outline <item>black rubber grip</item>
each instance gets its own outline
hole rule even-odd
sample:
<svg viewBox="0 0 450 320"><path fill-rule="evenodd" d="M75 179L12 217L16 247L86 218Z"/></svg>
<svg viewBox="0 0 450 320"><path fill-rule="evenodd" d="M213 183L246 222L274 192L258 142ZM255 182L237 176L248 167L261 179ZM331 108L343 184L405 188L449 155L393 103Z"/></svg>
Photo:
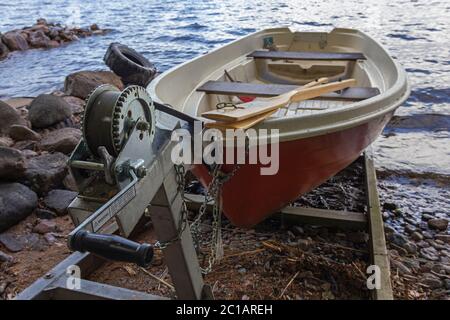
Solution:
<svg viewBox="0 0 450 320"><path fill-rule="evenodd" d="M71 237L69 244L70 248L75 251L86 252L90 252L101 257L116 261L121 261L134 263L140 266L145 267L151 263L153 256L153 247L148 244L141 244L116 235L110 235L91 233L85 230L80 230Z"/></svg>

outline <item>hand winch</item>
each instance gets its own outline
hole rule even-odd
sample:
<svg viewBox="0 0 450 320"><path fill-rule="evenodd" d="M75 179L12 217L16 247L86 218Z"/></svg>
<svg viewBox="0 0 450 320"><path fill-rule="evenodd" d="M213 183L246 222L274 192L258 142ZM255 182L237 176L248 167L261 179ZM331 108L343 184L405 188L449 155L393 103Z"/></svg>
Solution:
<svg viewBox="0 0 450 320"><path fill-rule="evenodd" d="M144 213L159 187L163 183L167 169L172 163L168 163L166 146L170 143L170 131L157 128L155 124L155 104L144 87L131 86L122 91L110 85L103 85L94 90L87 99L82 125L82 139L70 157L69 166L79 190L79 195L69 207L72 219L78 227L69 234L68 244L71 249L83 252L87 251L109 259L132 262L142 266L149 265L153 255L153 246L146 244L139 244L120 236L103 233L111 224L116 224L121 235L128 237ZM158 109L191 123L196 119L164 105L156 104Z"/></svg>

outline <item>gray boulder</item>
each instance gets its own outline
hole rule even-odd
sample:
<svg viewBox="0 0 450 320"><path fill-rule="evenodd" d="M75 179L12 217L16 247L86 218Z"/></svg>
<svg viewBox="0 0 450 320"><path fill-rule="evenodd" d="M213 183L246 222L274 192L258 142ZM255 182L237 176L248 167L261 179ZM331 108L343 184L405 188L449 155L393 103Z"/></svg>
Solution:
<svg viewBox="0 0 450 320"><path fill-rule="evenodd" d="M50 43L50 38L48 38L42 30L38 30L29 34L29 40L28 38L29 43L32 48L48 48Z"/></svg>
<svg viewBox="0 0 450 320"><path fill-rule="evenodd" d="M44 204L49 208L54 210L59 215L63 215L67 213L67 208L74 198L77 196L77 192L72 192L74 191L56 189L49 192L47 196L44 199Z"/></svg>
<svg viewBox="0 0 450 320"><path fill-rule="evenodd" d="M52 151L56 151L61 152L67 154L71 153L78 143L82 135L79 129L67 127L49 132L40 142L39 147L43 150Z"/></svg>
<svg viewBox="0 0 450 320"><path fill-rule="evenodd" d="M31 103L28 115L30 121L33 127L38 128L45 128L62 121L71 116L72 114L70 105L63 99L57 96L46 94L41 94Z"/></svg>
<svg viewBox="0 0 450 320"><path fill-rule="evenodd" d="M15 125L26 125L26 122L15 109L6 103L0 100L0 134L8 134L9 130L10 130L10 126Z"/></svg>
<svg viewBox="0 0 450 320"><path fill-rule="evenodd" d="M23 177L26 169L26 159L24 155L18 150L12 148L6 147L0 147L0 179L9 180L15 180Z"/></svg>
<svg viewBox="0 0 450 320"><path fill-rule="evenodd" d="M9 130L9 136L15 140L16 141L21 141L28 140L37 141L41 139L41 138L40 134L25 126L21 125L12 125Z"/></svg>
<svg viewBox="0 0 450 320"><path fill-rule="evenodd" d="M84 99L97 87L103 84L109 84L113 85L122 90L124 86L122 82L120 77L109 71L80 71L82 72L73 73L66 77L64 86L64 90L66 95L73 96Z"/></svg>
<svg viewBox="0 0 450 320"><path fill-rule="evenodd" d="M8 55L10 51L8 47L5 45L1 39L1 34L0 37L0 61L6 58Z"/></svg>
<svg viewBox="0 0 450 320"><path fill-rule="evenodd" d="M448 220L443 218L434 218L427 221L429 227L435 229L442 231L444 231L447 229L448 225Z"/></svg>
<svg viewBox="0 0 450 320"><path fill-rule="evenodd" d="M64 96L63 98L71 107L73 115L74 114L79 114L84 112L84 110L85 100L77 97L71 96Z"/></svg>
<svg viewBox="0 0 450 320"><path fill-rule="evenodd" d="M19 183L0 183L0 233L16 224L28 216L37 206L37 201L38 199L36 193L31 190L27 187Z"/></svg>
<svg viewBox="0 0 450 320"><path fill-rule="evenodd" d="M30 184L32 189L40 195L45 194L52 189L57 188L62 185L62 182L66 175L68 170L67 163L68 157L61 153L57 153L51 154L45 154L29 159L28 167L25 173L26 178Z"/></svg>
<svg viewBox="0 0 450 320"><path fill-rule="evenodd" d="M25 37L25 36L20 33L16 31L12 31L5 33L2 38L3 43L5 43L8 47L10 51L21 51L29 49L29 46Z"/></svg>

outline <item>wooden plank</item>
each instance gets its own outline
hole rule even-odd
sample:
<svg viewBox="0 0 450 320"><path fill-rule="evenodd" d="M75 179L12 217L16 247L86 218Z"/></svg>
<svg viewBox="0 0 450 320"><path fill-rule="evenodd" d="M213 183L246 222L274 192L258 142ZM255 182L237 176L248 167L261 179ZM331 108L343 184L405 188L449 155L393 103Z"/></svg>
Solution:
<svg viewBox="0 0 450 320"><path fill-rule="evenodd" d="M246 56L248 57L252 57L256 59L275 59L298 60L365 60L366 58L363 53L355 52L324 52L302 51L297 52L293 51L259 51L257 50Z"/></svg>
<svg viewBox="0 0 450 320"><path fill-rule="evenodd" d="M356 79L348 79L340 81L324 84L306 88L300 88L272 98L263 98L246 103L240 104L238 109L228 110L220 109L201 113L203 117L214 120L227 121L239 121L247 119L272 110L275 110L291 102L298 102L300 101L314 98L326 93L337 91L356 85Z"/></svg>
<svg viewBox="0 0 450 320"><path fill-rule="evenodd" d="M378 192L377 189L377 183L376 172L374 167L372 151L369 148L365 153L364 159L365 167L366 188L367 196L367 202L369 221L370 249L372 257L372 263L380 268L381 274L381 288L373 290L373 297L377 300L393 300L393 295L390 274L390 265L389 256L387 251L386 244L383 219L382 219Z"/></svg>
<svg viewBox="0 0 450 320"><path fill-rule="evenodd" d="M367 229L367 217L362 213L320 209L304 207L297 207L289 206L282 209L278 213L274 214L274 217L282 217L286 220L297 223L304 223L329 226L338 226L353 229ZM189 194L184 194L187 201L187 205L190 210L198 210L205 199L203 195ZM213 202L207 204L207 211L212 211Z"/></svg>
<svg viewBox="0 0 450 320"><path fill-rule="evenodd" d="M274 97L296 89L300 86L295 85L279 84L268 84L246 83L235 83L223 81L208 81L195 90L202 92L205 92L209 94L228 95L237 96L242 95L258 97ZM334 92L321 95L317 99L349 100L356 101L364 100L380 94L379 88L367 87L353 87L344 90L338 93Z"/></svg>
<svg viewBox="0 0 450 320"><path fill-rule="evenodd" d="M198 300L204 298L204 284L189 227L188 225L181 235L180 240L173 243L163 249L164 259L167 265L176 290L178 299ZM174 194L167 194L167 191L174 189L170 187L161 186L155 198L157 205L153 201L150 210L150 214L157 237L161 242L168 241L175 238L178 233L181 210L181 195L178 193L174 198ZM166 179L165 184L170 183Z"/></svg>
<svg viewBox="0 0 450 320"><path fill-rule="evenodd" d="M281 212L277 215L280 215L284 221L298 223L302 223L314 225L328 226L363 230L367 228L367 218L363 213L355 212L342 211L304 207L298 207L288 206L279 211Z"/></svg>

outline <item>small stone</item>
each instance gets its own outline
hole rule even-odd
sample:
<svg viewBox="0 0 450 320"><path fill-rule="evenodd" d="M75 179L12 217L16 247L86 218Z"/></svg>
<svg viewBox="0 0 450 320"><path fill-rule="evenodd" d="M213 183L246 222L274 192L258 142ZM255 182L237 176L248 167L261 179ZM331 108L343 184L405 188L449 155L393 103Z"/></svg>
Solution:
<svg viewBox="0 0 450 320"><path fill-rule="evenodd" d="M48 25L47 20L43 18L39 18L38 20L37 18L37 23L35 24L40 25Z"/></svg>
<svg viewBox="0 0 450 320"><path fill-rule="evenodd" d="M73 73L66 77L64 86L64 90L67 95L71 96L75 96L79 98L84 99L98 86L104 84L109 84L113 85L122 90L124 86L120 78L120 77L109 71L80 71L82 72Z"/></svg>
<svg viewBox="0 0 450 320"><path fill-rule="evenodd" d="M436 219L432 219L428 220L428 226L433 229L438 229L436 230L444 231L447 229L448 225L448 221L447 219L439 218L441 219L434 218Z"/></svg>
<svg viewBox="0 0 450 320"><path fill-rule="evenodd" d="M33 150L36 148L37 142L38 141L28 140L23 140L25 141L20 141L16 142L13 146L14 148L22 151L25 150Z"/></svg>
<svg viewBox="0 0 450 320"><path fill-rule="evenodd" d="M398 246L402 247L408 242L407 238L403 235L398 233L394 233L390 235L389 234L388 238L391 242Z"/></svg>
<svg viewBox="0 0 450 320"><path fill-rule="evenodd" d="M418 262L416 258L404 258L402 262L408 269L413 269L411 270L418 271L420 269L420 265L419 260Z"/></svg>
<svg viewBox="0 0 450 320"><path fill-rule="evenodd" d="M30 159L28 165L25 175L31 185L32 189L40 195L47 193L51 189L57 188L62 185L63 180L67 174L68 169L67 164L68 157L61 153L56 153L52 154L45 154Z"/></svg>
<svg viewBox="0 0 450 320"><path fill-rule="evenodd" d="M25 37L20 33L16 31L12 31L5 33L2 38L3 43L6 44L10 51L21 51L29 49L29 46Z"/></svg>
<svg viewBox="0 0 450 320"><path fill-rule="evenodd" d="M416 226L417 224L416 220L413 219L408 217L406 217L404 218L405 222L406 222L410 225L412 226Z"/></svg>
<svg viewBox="0 0 450 320"><path fill-rule="evenodd" d="M56 48L60 46L60 43L59 42L54 40L50 40L47 45L48 48Z"/></svg>
<svg viewBox="0 0 450 320"><path fill-rule="evenodd" d="M303 235L304 233L304 229L300 226L294 226L292 227L292 231L295 235L300 236L298 235Z"/></svg>
<svg viewBox="0 0 450 320"><path fill-rule="evenodd" d="M412 271L406 266L401 262L397 260L391 260L393 267L394 268L398 270L400 274L412 274Z"/></svg>
<svg viewBox="0 0 450 320"><path fill-rule="evenodd" d="M66 176L63 181L63 186L64 184L65 189L72 191L79 192L77 184L74 178L70 172L66 175Z"/></svg>
<svg viewBox="0 0 450 320"><path fill-rule="evenodd" d="M30 32L28 42L32 48L48 48L49 46L50 38L45 35L44 31L40 30L38 30L34 32Z"/></svg>
<svg viewBox="0 0 450 320"><path fill-rule="evenodd" d="M238 271L238 273L243 274L244 274L248 271L244 268L239 268Z"/></svg>
<svg viewBox="0 0 450 320"><path fill-rule="evenodd" d="M31 103L28 116L31 123L33 127L38 128L45 128L64 120L72 115L71 107L63 98L52 95L46 94L41 94Z"/></svg>
<svg viewBox="0 0 450 320"><path fill-rule="evenodd" d="M44 136L39 145L42 150L50 151L54 151L61 152L65 154L70 154L76 146L81 138L82 133L79 129L67 127L65 128L54 130Z"/></svg>
<svg viewBox="0 0 450 320"><path fill-rule="evenodd" d="M44 239L50 244L54 244L52 243L56 242L56 239L54 235L52 234L54 233L47 233L44 235Z"/></svg>
<svg viewBox="0 0 450 320"><path fill-rule="evenodd" d="M422 248L426 248L430 246L431 245L427 242L422 240L423 241L419 241L417 244L418 247Z"/></svg>
<svg viewBox="0 0 450 320"><path fill-rule="evenodd" d="M0 134L8 134L11 126L14 125L26 125L26 121L24 120L16 109L4 102L0 100Z"/></svg>
<svg viewBox="0 0 450 320"><path fill-rule="evenodd" d="M432 261L428 261L422 265L420 269L421 272L423 273L430 272L433 267L434 267L434 263Z"/></svg>
<svg viewBox="0 0 450 320"><path fill-rule="evenodd" d="M409 224L405 226L405 231L408 233L414 233L416 231L416 227L413 226Z"/></svg>
<svg viewBox="0 0 450 320"><path fill-rule="evenodd" d="M426 274L425 277L420 280L420 282L428 286L432 289L438 289L442 287L444 285L442 281L438 278L431 274Z"/></svg>
<svg viewBox="0 0 450 320"><path fill-rule="evenodd" d="M30 158L34 157L38 155L38 153L32 150L28 149L23 149L25 150L21 150L22 153L27 159Z"/></svg>
<svg viewBox="0 0 450 320"><path fill-rule="evenodd" d="M422 234L421 234L418 232L414 232L411 234L411 238L416 241L421 241L423 238Z"/></svg>
<svg viewBox="0 0 450 320"><path fill-rule="evenodd" d="M90 26L90 30L95 31L96 31L100 30L99 26L97 24L93 24Z"/></svg>
<svg viewBox="0 0 450 320"><path fill-rule="evenodd" d="M17 238L11 234L7 233L2 233L4 234L0 234L0 242L8 251L13 252L19 252L23 250L24 249L24 245Z"/></svg>
<svg viewBox="0 0 450 320"><path fill-rule="evenodd" d="M436 273L440 273L445 274L445 271L443 265L439 263L438 263L434 264L434 265L431 270L432 271Z"/></svg>
<svg viewBox="0 0 450 320"><path fill-rule="evenodd" d="M4 59L8 56L10 51L8 47L3 42L1 39L1 34L0 37L0 61Z"/></svg>
<svg viewBox="0 0 450 320"><path fill-rule="evenodd" d="M19 183L0 183L0 232L4 231L27 217L37 206L37 194L27 187Z"/></svg>
<svg viewBox="0 0 450 320"><path fill-rule="evenodd" d="M382 213L383 222L384 221L388 220L391 216L391 214L389 212L385 211Z"/></svg>
<svg viewBox="0 0 450 320"><path fill-rule="evenodd" d="M431 247L423 248L420 251L420 256L428 260L434 261L438 261L439 259L438 253L436 249L435 248L430 246Z"/></svg>
<svg viewBox="0 0 450 320"><path fill-rule="evenodd" d="M394 203L386 202L383 204L383 208L384 210L388 210L392 211L396 209L397 209L397 205Z"/></svg>
<svg viewBox="0 0 450 320"><path fill-rule="evenodd" d="M422 219L426 221L434 218L435 217L427 213L423 213L425 214L422 214Z"/></svg>
<svg viewBox="0 0 450 320"><path fill-rule="evenodd" d="M391 226L386 223L384 225L385 233L391 234L396 232L396 230Z"/></svg>
<svg viewBox="0 0 450 320"><path fill-rule="evenodd" d="M0 250L0 262L9 262L13 261L13 257L12 256L7 254Z"/></svg>
<svg viewBox="0 0 450 320"><path fill-rule="evenodd" d="M10 137L0 136L0 147L11 147L14 143L14 142Z"/></svg>
<svg viewBox="0 0 450 320"><path fill-rule="evenodd" d="M41 220L33 227L33 232L41 234L44 234L52 232L56 232L57 230L56 222L53 220L43 220L45 219Z"/></svg>
<svg viewBox="0 0 450 320"><path fill-rule="evenodd" d="M445 286L445 288L448 290L450 290L450 279L446 279L444 280Z"/></svg>
<svg viewBox="0 0 450 320"><path fill-rule="evenodd" d="M450 244L450 235L444 234L437 234L435 237L435 238L444 242L448 244Z"/></svg>
<svg viewBox="0 0 450 320"><path fill-rule="evenodd" d="M55 210L58 215L63 215L67 213L67 209L72 200L77 196L77 192L56 189L49 192L48 195L44 198L44 202L47 207Z"/></svg>
<svg viewBox="0 0 450 320"><path fill-rule="evenodd" d="M432 233L428 232L429 231L425 231L423 232L422 233L423 237L426 239L432 239L434 238Z"/></svg>
<svg viewBox="0 0 450 320"><path fill-rule="evenodd" d="M12 148L6 147L0 147L0 179L11 180L16 180L23 177L26 170L26 160L20 151Z"/></svg>
<svg viewBox="0 0 450 320"><path fill-rule="evenodd" d="M35 216L41 219L54 219L57 215L53 212L49 210L39 208L34 211Z"/></svg>
<svg viewBox="0 0 450 320"><path fill-rule="evenodd" d="M417 252L417 245L412 242L409 241L403 245L403 247L408 253L413 254Z"/></svg>
<svg viewBox="0 0 450 320"><path fill-rule="evenodd" d="M63 99L70 105L72 113L75 114L79 114L84 112L84 108L85 102L84 100L74 96L64 96Z"/></svg>
<svg viewBox="0 0 450 320"><path fill-rule="evenodd" d="M41 136L36 132L26 126L20 125L12 125L9 130L9 136L15 140L16 141L30 140L37 141L41 139Z"/></svg>

